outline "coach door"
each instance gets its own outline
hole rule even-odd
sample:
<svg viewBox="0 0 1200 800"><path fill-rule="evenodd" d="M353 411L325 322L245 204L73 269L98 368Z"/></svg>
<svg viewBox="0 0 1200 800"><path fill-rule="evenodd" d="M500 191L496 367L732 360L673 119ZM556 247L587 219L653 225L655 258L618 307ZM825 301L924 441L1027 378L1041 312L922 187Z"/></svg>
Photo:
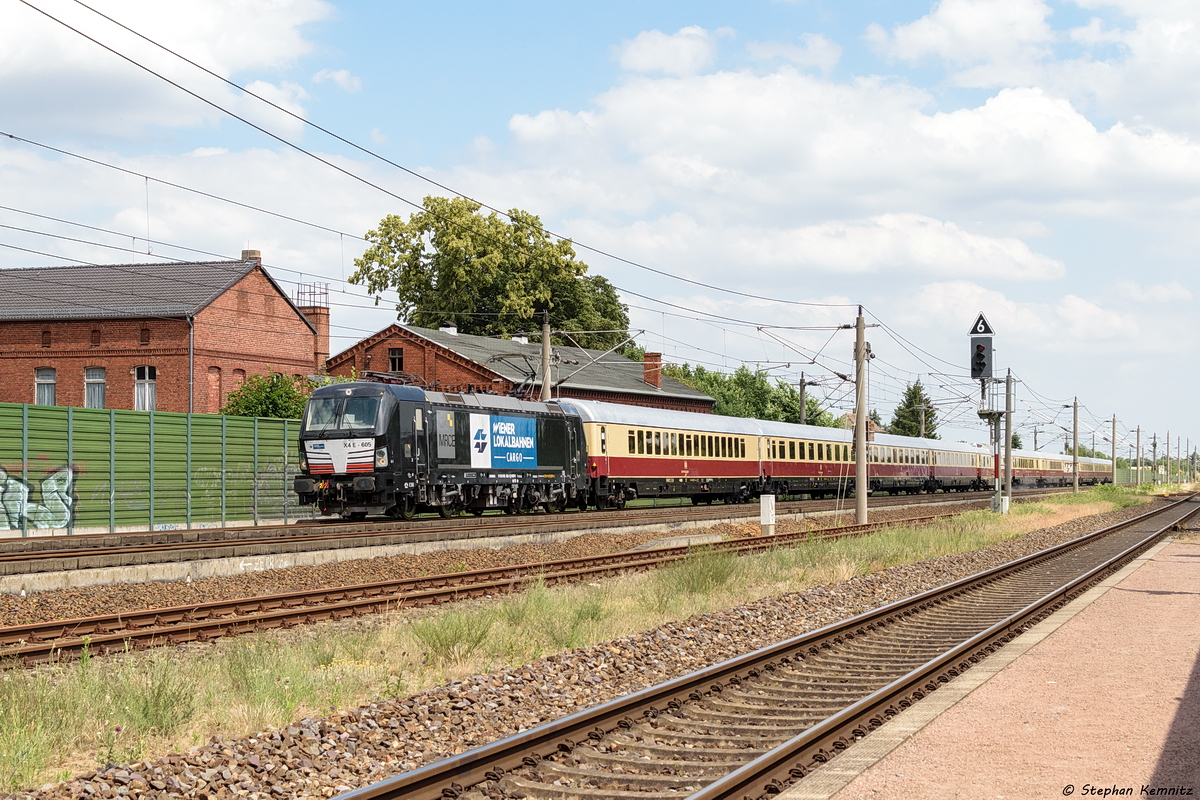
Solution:
<svg viewBox="0 0 1200 800"><path fill-rule="evenodd" d="M414 410L413 424L414 460L418 481L425 481L428 476L428 464L427 437L424 410L417 406Z"/></svg>

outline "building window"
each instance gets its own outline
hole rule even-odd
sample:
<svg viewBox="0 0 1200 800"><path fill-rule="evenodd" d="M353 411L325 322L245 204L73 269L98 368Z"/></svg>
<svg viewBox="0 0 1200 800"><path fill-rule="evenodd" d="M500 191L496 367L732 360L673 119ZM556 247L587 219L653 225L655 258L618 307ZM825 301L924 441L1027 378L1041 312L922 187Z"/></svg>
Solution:
<svg viewBox="0 0 1200 800"><path fill-rule="evenodd" d="M106 369L102 367L87 367L85 371L84 381L85 385L85 408L105 409L106 378Z"/></svg>
<svg viewBox="0 0 1200 800"><path fill-rule="evenodd" d="M51 336L51 331L47 330L43 330L41 334L41 347L47 348L51 346L52 337Z"/></svg>
<svg viewBox="0 0 1200 800"><path fill-rule="evenodd" d="M390 371L394 373L400 373L404 371L403 366L403 348L389 348L388 353L389 357Z"/></svg>
<svg viewBox="0 0 1200 800"><path fill-rule="evenodd" d="M91 342L90 340L91 347L96 347L100 346L101 342L101 333L99 329L93 329L91 332Z"/></svg>
<svg viewBox="0 0 1200 800"><path fill-rule="evenodd" d="M139 345L150 345L150 329L146 327L140 328Z"/></svg>
<svg viewBox="0 0 1200 800"><path fill-rule="evenodd" d="M39 405L55 405L56 373L55 368L36 368L35 373L35 403Z"/></svg>
<svg viewBox="0 0 1200 800"><path fill-rule="evenodd" d="M134 369L135 382L134 410L143 411L154 411L156 407L156 368L152 366L139 366Z"/></svg>

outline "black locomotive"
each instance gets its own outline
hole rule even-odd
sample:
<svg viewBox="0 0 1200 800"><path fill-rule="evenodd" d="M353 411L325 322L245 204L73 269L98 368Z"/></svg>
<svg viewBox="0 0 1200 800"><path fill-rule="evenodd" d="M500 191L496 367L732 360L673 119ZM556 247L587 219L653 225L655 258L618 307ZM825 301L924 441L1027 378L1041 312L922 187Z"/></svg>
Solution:
<svg viewBox="0 0 1200 800"><path fill-rule="evenodd" d="M378 513L408 519L417 512L435 510L448 517L466 510L478 515L491 508L515 513L540 507L557 512L569 506L586 507L588 482L583 427L579 416L564 413L557 405L523 401L499 395L438 393L412 386L373 382L352 382L321 387L313 391L306 407L299 441L302 474L293 483L301 503L316 505L323 514L335 513L354 520Z"/></svg>

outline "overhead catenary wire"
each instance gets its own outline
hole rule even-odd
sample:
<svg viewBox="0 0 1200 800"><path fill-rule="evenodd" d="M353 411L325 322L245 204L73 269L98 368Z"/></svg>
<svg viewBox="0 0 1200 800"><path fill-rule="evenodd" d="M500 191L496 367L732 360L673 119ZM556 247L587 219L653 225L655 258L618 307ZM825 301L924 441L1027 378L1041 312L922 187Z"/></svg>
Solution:
<svg viewBox="0 0 1200 800"><path fill-rule="evenodd" d="M226 108L158 72L40 8L29 0L17 0L22 4L136 67L171 85L199 101L239 121L285 146L311 158L352 179L377 190L409 206L424 211L423 205L387 189L310 151ZM544 228L543 232L554 238L572 242L573 246L630 266L682 282L751 299L770 300L791 305L819 307L847 307L855 304L835 304L782 300L710 284L670 273L574 240ZM501 215L505 213L446 187L441 188ZM183 58L167 48L115 21L104 17L177 57ZM284 113L295 115L236 84L232 84L248 94L279 109ZM426 177L406 169L411 174L422 179ZM212 74L216 74L189 61L195 66ZM370 151L354 144L365 152ZM388 163L392 162L377 156ZM215 76L228 83L226 79Z"/></svg>
<svg viewBox="0 0 1200 800"><path fill-rule="evenodd" d="M511 219L508 212L479 200L387 158L332 131L226 78L88 5L80 0L74 0L77 4L152 45L309 127L313 128L365 154L445 191L474 203L492 212ZM571 242L573 246L639 269L697 286L753 299L768 300L801 306L822 307L852 307L857 304L833 304L802 301L781 300L701 282L649 266L543 228L546 234L557 239ZM26 0L18 0L27 6L151 74L217 109L275 139L346 174L351 174L286 140L256 125L213 102L206 99L53 16ZM414 202L392 194L396 198L414 206ZM373 186L364 179L353 176Z"/></svg>

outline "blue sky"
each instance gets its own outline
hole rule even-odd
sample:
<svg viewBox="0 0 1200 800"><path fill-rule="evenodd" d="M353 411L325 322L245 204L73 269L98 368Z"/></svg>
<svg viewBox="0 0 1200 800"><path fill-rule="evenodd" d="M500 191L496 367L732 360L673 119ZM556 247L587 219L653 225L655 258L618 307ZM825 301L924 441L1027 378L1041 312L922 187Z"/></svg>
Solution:
<svg viewBox="0 0 1200 800"><path fill-rule="evenodd" d="M730 368L745 362L791 381L804 373L833 407L846 410L850 388L834 376L847 362L851 341L829 327L850 322L855 303L887 327L873 329L872 404L887 418L906 383L921 378L938 400L949 438L982 439L965 373L968 325L983 310L996 328L999 362L1019 376L1019 428L1061 431L1064 404L1077 394L1085 406L1083 443L1114 412L1121 426L1188 434L1187 399L1197 391L1194 298L1200 175L1200 4L1157 0L939 0L935 2L758 2L460 3L191 0L95 0L95 8L389 159L499 208L524 207L576 241L663 271L769 298L757 300L664 278L580 248L581 258L624 290L641 343L673 360ZM363 246L359 237L385 214L411 209L202 105L14 1L0 12L0 130L347 233L340 235L240 209L5 139L0 142L0 206L0 224L145 250L146 229L156 242L148 258L258 248L284 285L322 279L335 287L334 351L385 325L394 316L342 282ZM29 1L221 105L409 200L438 190L274 112L119 31L72 0ZM139 259L139 255L0 228L0 267ZM20 213L31 212L119 232L108 237Z"/></svg>

